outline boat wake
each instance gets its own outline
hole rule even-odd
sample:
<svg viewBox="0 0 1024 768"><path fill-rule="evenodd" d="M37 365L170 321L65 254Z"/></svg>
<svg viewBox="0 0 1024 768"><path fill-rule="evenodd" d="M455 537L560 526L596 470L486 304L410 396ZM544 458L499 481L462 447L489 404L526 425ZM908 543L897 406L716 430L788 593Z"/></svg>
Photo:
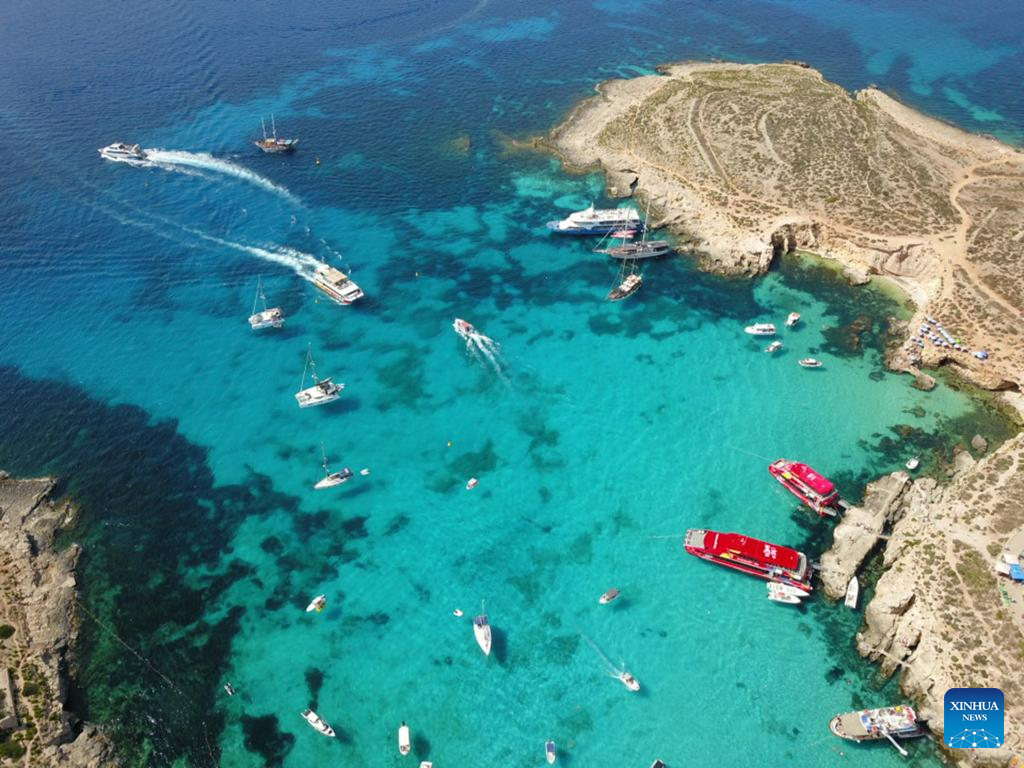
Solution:
<svg viewBox="0 0 1024 768"><path fill-rule="evenodd" d="M621 675L625 671L625 667L624 663L617 666L613 663L594 641L581 631L577 630L579 634L595 652L604 663L607 672L612 678L621 679Z"/></svg>
<svg viewBox="0 0 1024 768"><path fill-rule="evenodd" d="M195 153L183 151L156 149L147 149L145 160L121 160L130 164L143 167L149 166L194 175L200 175L196 172L206 171L234 178L254 185L294 203L300 202L292 193L259 174L233 162L202 152Z"/></svg>
<svg viewBox="0 0 1024 768"><path fill-rule="evenodd" d="M475 361L489 368L500 378L507 383L508 379L505 373L506 364L501 354L500 344L471 326L460 327L457 321L455 329L459 336L466 341L466 350Z"/></svg>

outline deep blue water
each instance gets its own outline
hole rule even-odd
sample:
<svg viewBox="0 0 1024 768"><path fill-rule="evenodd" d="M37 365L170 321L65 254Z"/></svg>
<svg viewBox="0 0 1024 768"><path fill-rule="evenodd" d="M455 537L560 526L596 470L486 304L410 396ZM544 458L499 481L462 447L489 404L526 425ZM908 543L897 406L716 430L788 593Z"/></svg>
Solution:
<svg viewBox="0 0 1024 768"><path fill-rule="evenodd" d="M604 78L645 73L675 59L805 60L851 90L873 82L932 115L1017 142L1024 129L1022 7L991 3L694 2L289 4L143 3L46 6L14 0L0 10L0 148L6 169L0 199L0 466L20 472L59 472L84 509L86 607L149 661L144 664L88 621L75 706L111 726L138 765L379 765L397 759L395 729L409 720L418 756L436 763L534 765L551 737L570 766L732 764L737 754L806 767L834 765L840 753L870 767L902 764L891 749L837 744L824 727L832 712L895 697L850 650L857 616L819 602L799 613L765 602L761 585L683 556L677 536L690 525L735 530L820 551L828 528L799 512L767 476L764 457L802 456L827 469L854 498L867 478L978 431L998 439L1002 426L958 391L916 392L880 366L885 317L901 310L885 295L849 289L823 269L795 260L753 284L701 276L685 258L650 265L641 294L618 306L602 301L616 272L582 243L550 240L541 222L600 198L601 179L566 175L549 157L509 150L503 139L544 132ZM349 309L320 300L304 276L316 257L349 267L369 296ZM322 370L348 384L342 403L300 412L293 401L309 343ZM780 319L796 307L805 315L782 356L771 360L741 330L754 319ZM289 319L284 331L253 335L245 324L258 274ZM247 143L270 113L301 145L294 158L264 157ZM449 327L453 315L467 318L502 344L498 365L469 355ZM314 494L322 440L335 463L372 469L340 490ZM453 607L472 613L483 599L496 629L496 654L485 661ZM123 138L162 152L149 168L101 162L94 149ZM613 680L592 644L639 676L645 692L635 697ZM317 736L297 715L311 704L340 731L336 742ZM841 329L862 314L874 321L859 350L847 349ZM595 597L614 583L625 595L614 610L598 610ZM302 608L318 592L329 594L329 609L311 617ZM794 366L808 352L827 362L819 373ZM933 764L929 746L917 744L912 763ZM241 693L228 700L219 688L229 678Z"/></svg>

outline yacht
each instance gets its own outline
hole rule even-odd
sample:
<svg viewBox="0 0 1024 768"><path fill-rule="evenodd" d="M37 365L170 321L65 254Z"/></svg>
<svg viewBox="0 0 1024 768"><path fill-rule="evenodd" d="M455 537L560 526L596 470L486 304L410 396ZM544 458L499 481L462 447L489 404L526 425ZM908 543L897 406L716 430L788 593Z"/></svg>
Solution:
<svg viewBox="0 0 1024 768"><path fill-rule="evenodd" d="M621 283L610 291L606 298L610 301L620 301L630 296L638 291L642 286L643 281L642 276L638 273L633 273L625 276Z"/></svg>
<svg viewBox="0 0 1024 768"><path fill-rule="evenodd" d="M337 302L346 305L353 303L365 295L360 287L345 274L329 265L321 263L314 271L313 280L314 285Z"/></svg>
<svg viewBox="0 0 1024 768"><path fill-rule="evenodd" d="M132 160L141 161L147 158L146 152L137 144L130 145L125 143L118 142L97 150L102 158L114 161L125 161Z"/></svg>
<svg viewBox="0 0 1024 768"><path fill-rule="evenodd" d="M276 132L276 124L272 114L272 131L270 136L268 137L263 119L261 118L262 139L254 139L253 144L266 153L276 154L279 153L289 153L295 150L299 139L288 139L278 138Z"/></svg>
<svg viewBox="0 0 1024 768"><path fill-rule="evenodd" d="M596 209L592 203L587 209L571 213L566 219L548 222L546 226L550 231L562 234L589 235L603 235L622 229L639 229L642 224L639 213L634 209L626 207L611 209Z"/></svg>
<svg viewBox="0 0 1024 768"><path fill-rule="evenodd" d="M261 276L258 280L256 297L255 297L251 315L248 320L252 330L261 330L269 327L278 328L282 328L284 324L284 316L282 310L277 307L267 309L266 297L262 289ZM257 311L258 304L262 301L263 310Z"/></svg>
<svg viewBox="0 0 1024 768"><path fill-rule="evenodd" d="M824 365L822 362L814 358L804 358L799 361L799 366L806 368L820 368Z"/></svg>
<svg viewBox="0 0 1024 768"><path fill-rule="evenodd" d="M355 475L350 468L346 467L337 472L330 472L323 443L321 443L323 459L323 463L324 477L314 485L314 489L319 490L338 486L346 482Z"/></svg>
<svg viewBox="0 0 1024 768"><path fill-rule="evenodd" d="M745 333L756 336L772 336L776 334L776 328L774 324L768 323L758 323L745 327Z"/></svg>
<svg viewBox="0 0 1024 768"><path fill-rule="evenodd" d="M638 692L640 689L640 685L637 679L627 671L624 670L616 676L631 692Z"/></svg>
<svg viewBox="0 0 1024 768"><path fill-rule="evenodd" d="M321 380L317 377L315 363L311 354L311 350L308 350L303 376L299 391L294 395L300 408L314 407L328 403L340 398L340 393L344 388L344 384L336 384L329 378ZM310 369L314 386L305 387L306 373Z"/></svg>
<svg viewBox="0 0 1024 768"><path fill-rule="evenodd" d="M489 656L492 648L492 632L486 615L479 615L473 619L473 631L477 642L484 654Z"/></svg>
<svg viewBox="0 0 1024 768"><path fill-rule="evenodd" d="M319 716L315 712L310 709L306 709L301 714L308 724L320 733L329 737L335 737L335 730Z"/></svg>

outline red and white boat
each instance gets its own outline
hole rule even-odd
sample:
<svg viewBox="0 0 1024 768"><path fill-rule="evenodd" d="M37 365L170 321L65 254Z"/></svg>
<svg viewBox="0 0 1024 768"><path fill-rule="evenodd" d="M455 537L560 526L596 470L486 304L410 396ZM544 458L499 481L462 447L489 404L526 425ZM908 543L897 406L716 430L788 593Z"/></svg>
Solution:
<svg viewBox="0 0 1024 768"><path fill-rule="evenodd" d="M821 516L835 516L841 499L833 483L806 464L785 459L779 459L769 464L769 472L788 490Z"/></svg>
<svg viewBox="0 0 1024 768"><path fill-rule="evenodd" d="M795 587L806 593L811 591L811 569L806 555L791 548L774 544L736 533L725 533L701 529L689 529L686 535L684 546L687 552L700 558L774 582Z"/></svg>

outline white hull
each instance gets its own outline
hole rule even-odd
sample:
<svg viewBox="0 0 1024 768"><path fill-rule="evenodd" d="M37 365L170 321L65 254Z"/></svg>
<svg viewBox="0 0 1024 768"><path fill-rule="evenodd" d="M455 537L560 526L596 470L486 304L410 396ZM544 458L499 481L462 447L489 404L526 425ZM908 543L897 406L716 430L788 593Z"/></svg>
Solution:
<svg viewBox="0 0 1024 768"><path fill-rule="evenodd" d="M300 408L305 408L319 406L336 400L340 398L340 393L345 385L334 385L324 386L325 382L321 383L300 391L295 396L297 402Z"/></svg>
<svg viewBox="0 0 1024 768"><path fill-rule="evenodd" d="M352 477L352 473L345 474L344 471L333 473L322 479L314 485L314 489L321 490L338 486L345 483Z"/></svg>
<svg viewBox="0 0 1024 768"><path fill-rule="evenodd" d="M329 737L335 737L335 733L334 729L315 713L311 710L305 710L301 714L308 724L320 733Z"/></svg>
<svg viewBox="0 0 1024 768"><path fill-rule="evenodd" d="M618 679L632 692L639 692L640 685L637 679L627 672L623 672L618 675Z"/></svg>
<svg viewBox="0 0 1024 768"><path fill-rule="evenodd" d="M906 468L911 471L915 470L919 467L920 463L920 459L917 457L912 457L906 464Z"/></svg>
<svg viewBox="0 0 1024 768"><path fill-rule="evenodd" d="M846 607L856 610L859 598L859 582L856 576L854 576L850 580L846 594L845 602Z"/></svg>
<svg viewBox="0 0 1024 768"><path fill-rule="evenodd" d="M259 330L271 327L276 328L281 328L284 324L284 318L283 314L279 308L273 308L251 315L248 320L252 330Z"/></svg>
<svg viewBox="0 0 1024 768"><path fill-rule="evenodd" d="M799 313L794 312L787 317L786 324L787 327L793 327L799 323L801 317Z"/></svg>
<svg viewBox="0 0 1024 768"><path fill-rule="evenodd" d="M822 362L812 358L799 360L799 364L801 367L813 369L820 368L824 365Z"/></svg>
<svg viewBox="0 0 1024 768"><path fill-rule="evenodd" d="M306 612L321 611L326 604L326 595L319 595L314 598L306 608Z"/></svg>
<svg viewBox="0 0 1024 768"><path fill-rule="evenodd" d="M776 327L772 324L756 324L745 327L744 331L748 334L756 336L774 336L776 333Z"/></svg>
<svg viewBox="0 0 1024 768"><path fill-rule="evenodd" d="M402 755L408 755L411 750L410 732L408 727L404 722L399 729L398 736L399 750Z"/></svg>
<svg viewBox="0 0 1024 768"><path fill-rule="evenodd" d="M468 340L472 336L477 334L476 328L466 321L456 317L453 323L453 330L462 338Z"/></svg>
<svg viewBox="0 0 1024 768"><path fill-rule="evenodd" d="M605 592L599 599L599 604L605 605L610 603L619 597L620 591L616 588L612 588Z"/></svg>
<svg viewBox="0 0 1024 768"><path fill-rule="evenodd" d="M492 648L492 632L486 616L478 616L474 621L473 629L475 638L480 648L486 656L489 656Z"/></svg>

